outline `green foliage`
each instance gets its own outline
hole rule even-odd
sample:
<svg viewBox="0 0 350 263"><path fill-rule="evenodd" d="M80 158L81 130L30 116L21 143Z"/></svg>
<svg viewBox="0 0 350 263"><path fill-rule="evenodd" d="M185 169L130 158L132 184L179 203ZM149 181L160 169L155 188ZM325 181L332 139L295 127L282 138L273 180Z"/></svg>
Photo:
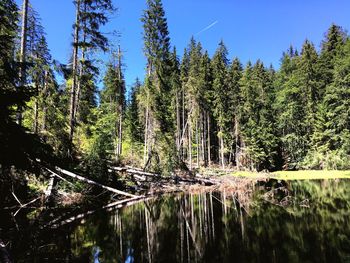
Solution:
<svg viewBox="0 0 350 263"><path fill-rule="evenodd" d="M103 88L99 94L97 87L100 72L95 62L97 51L108 51L108 39L100 30L108 21L108 14L114 10L111 0L83 0L74 2L80 5L76 24L78 32L75 55L80 57L75 69L54 63L38 16L33 9L29 9L26 66L16 62L19 48L15 40L18 33L18 11L14 1L6 0L0 3L0 122L0 138L5 142L1 156L2 162L11 165L23 158L22 166L30 166L29 159L57 156L63 157L72 156L71 149L73 145L77 156L82 156L87 170L94 178L108 181L107 165L109 161L129 163L148 169L170 174L174 169L187 166L191 169L196 161L197 168L219 162L223 166L235 166L239 169L259 170L294 169L305 167L317 169L344 169L349 166L350 146L350 92L350 40L342 28L333 24L326 33L319 52L308 39L304 43L300 53L292 46L283 54L280 67L276 72L272 67L268 68L259 60L243 68L238 58L229 61L227 48L221 40L213 57L209 57L208 53L193 36L180 61L175 46L172 50L166 16L161 0L148 0L141 20L143 24L144 50L147 61L147 74L143 81L136 80L129 93L129 100L126 99L126 85L122 71L121 52L108 64L103 81ZM72 127L76 126L77 134L72 143L67 133L67 125L72 83L75 83L76 97ZM66 80L65 86L59 87L55 79L55 67L61 69ZM23 108L24 128L15 124L16 109ZM24 66L27 80L23 87L19 87L19 66Z"/></svg>
<svg viewBox="0 0 350 263"><path fill-rule="evenodd" d="M140 112L141 108L138 101L138 97L142 86L138 78L134 84L131 88L129 100L126 111L126 121L127 131L130 137L131 144L135 144L142 143L144 138L143 137L143 132L144 128L141 122L140 117Z"/></svg>
<svg viewBox="0 0 350 263"><path fill-rule="evenodd" d="M243 145L243 153L245 157L244 161L249 168L254 170L273 169L277 151L277 145L276 130L274 126L275 119L274 118L272 104L274 100L274 90L272 85L273 81L273 75L270 74L269 70L265 68L262 62L258 61L253 67L248 63L241 80L241 95L242 101L241 106L240 121Z"/></svg>

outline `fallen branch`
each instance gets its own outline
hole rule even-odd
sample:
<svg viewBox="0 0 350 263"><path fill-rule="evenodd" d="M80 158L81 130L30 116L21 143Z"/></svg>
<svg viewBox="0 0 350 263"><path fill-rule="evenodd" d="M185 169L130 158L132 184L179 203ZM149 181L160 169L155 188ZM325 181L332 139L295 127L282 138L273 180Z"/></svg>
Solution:
<svg viewBox="0 0 350 263"><path fill-rule="evenodd" d="M59 175L51 170L45 167L44 168L44 169L51 173L51 174L64 181L71 185L73 185L73 183L72 183Z"/></svg>
<svg viewBox="0 0 350 263"><path fill-rule="evenodd" d="M77 179L86 183L98 186L103 189L105 189L115 193L118 194L130 197L139 197L136 195L130 194L126 192L118 190L114 188L107 186L101 184L89 179L83 177L79 175L75 174L71 172L58 167L54 168L59 172L67 176Z"/></svg>
<svg viewBox="0 0 350 263"><path fill-rule="evenodd" d="M122 172L123 172L136 175L154 177L161 178L161 176L160 175L155 173L145 172L136 168L119 167L115 167L111 166L113 167L109 167L115 171Z"/></svg>

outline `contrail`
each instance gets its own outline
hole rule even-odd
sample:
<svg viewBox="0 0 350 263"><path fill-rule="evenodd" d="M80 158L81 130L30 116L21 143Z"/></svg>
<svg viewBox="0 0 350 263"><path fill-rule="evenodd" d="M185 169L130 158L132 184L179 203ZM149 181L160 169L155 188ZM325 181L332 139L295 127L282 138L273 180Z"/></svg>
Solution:
<svg viewBox="0 0 350 263"><path fill-rule="evenodd" d="M218 21L216 21L212 23L208 26L203 29L194 35L198 35L206 31L218 23Z"/></svg>

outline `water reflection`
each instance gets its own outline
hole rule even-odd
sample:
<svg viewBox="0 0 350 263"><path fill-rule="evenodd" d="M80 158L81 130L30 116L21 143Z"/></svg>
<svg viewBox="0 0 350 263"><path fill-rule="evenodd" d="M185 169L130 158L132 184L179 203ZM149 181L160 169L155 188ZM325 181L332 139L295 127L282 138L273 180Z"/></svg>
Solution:
<svg viewBox="0 0 350 263"><path fill-rule="evenodd" d="M169 196L152 200L112 212L100 212L89 217L79 225L72 225L53 231L50 236L37 232L30 247L13 241L12 250L16 252L17 262L24 262L28 255L36 260L34 262L45 262L45 258L75 262L225 262L265 262L350 262L350 212L350 182L346 180L335 180L333 181L296 181L285 183L273 181L257 185L248 205L242 204L237 196L229 192L193 194ZM27 241L23 236L19 241Z"/></svg>

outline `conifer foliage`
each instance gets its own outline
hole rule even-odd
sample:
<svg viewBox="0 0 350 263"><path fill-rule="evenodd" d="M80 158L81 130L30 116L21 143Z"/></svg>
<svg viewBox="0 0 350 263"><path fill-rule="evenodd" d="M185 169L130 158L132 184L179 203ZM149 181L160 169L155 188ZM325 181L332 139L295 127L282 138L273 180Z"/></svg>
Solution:
<svg viewBox="0 0 350 263"><path fill-rule="evenodd" d="M192 37L184 51L179 52L171 42L165 11L161 0L147 0L141 20L143 24L144 54L147 60L145 77L128 87L124 78L123 54L120 47L115 51L109 44L109 40L101 28L108 22L109 14L115 10L111 0L75 0L76 15L73 28L73 41L71 59L65 66L52 58L40 17L35 11L29 0L24 0L22 16L18 16L19 10L13 0L2 0L0 5L0 111L1 167L15 166L28 168L33 160L55 156L61 161L77 162L96 179L109 182L108 165L113 164L132 164L141 168L170 174L176 169L191 170L212 166L227 168L257 170L298 169L302 168L325 169L350 169L350 40L345 30L333 23L325 34L320 50L309 40L305 41L299 51L292 46L282 54L280 67L276 70L259 60L242 64L238 57L231 58L222 39L213 55L209 54L201 43ZM99 51L111 54L105 70L101 70L97 61ZM59 85L55 79L58 73L62 73L64 83Z"/></svg>

